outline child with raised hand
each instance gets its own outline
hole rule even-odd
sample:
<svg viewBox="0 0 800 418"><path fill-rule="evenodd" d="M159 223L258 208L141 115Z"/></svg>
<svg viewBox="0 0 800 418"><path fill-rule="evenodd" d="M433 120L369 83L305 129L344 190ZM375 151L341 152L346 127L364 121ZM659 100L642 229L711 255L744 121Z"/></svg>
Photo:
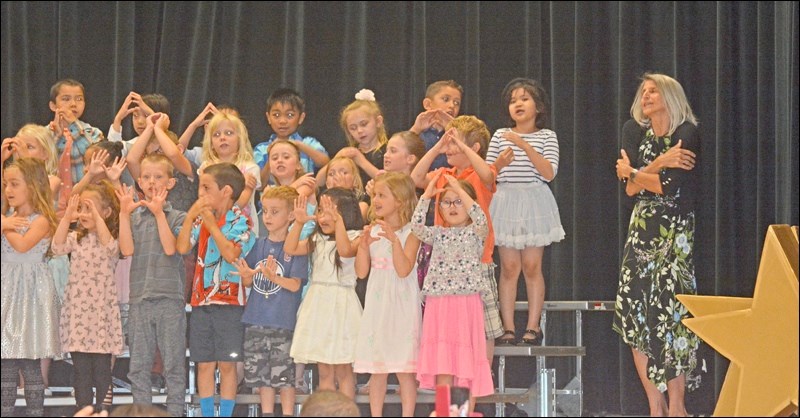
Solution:
<svg viewBox="0 0 800 418"><path fill-rule="evenodd" d="M419 135L424 142L426 150L430 150L441 138L448 123L454 118L459 116L461 103L463 98L463 87L453 80L441 80L432 83L427 87L425 97L422 102L424 110L416 118L414 124L409 130ZM448 166L445 155L438 155L431 164L429 169L433 170Z"/></svg>
<svg viewBox="0 0 800 418"><path fill-rule="evenodd" d="M236 270L234 264L242 255L247 255L255 243L255 237L250 220L236 204L245 188L245 177L237 166L231 163L219 163L207 166L199 177L198 199L187 214L177 239L176 248L180 254L186 254L197 245L197 261L191 296L192 313L189 322L189 342L191 353L190 359L198 363L198 391L203 416L214 416L215 369L220 368L220 416L231 416L234 408L238 382L235 364L242 359L244 331L241 321L246 295L239 278L233 274Z"/></svg>
<svg viewBox="0 0 800 418"><path fill-rule="evenodd" d="M413 169L426 153L425 145L417 134L411 131L403 131L393 134L389 139L384 156L384 161L383 172L401 172L410 175ZM374 184L374 179L371 179L365 186L365 191L371 197Z"/></svg>
<svg viewBox="0 0 800 418"><path fill-rule="evenodd" d="M112 399L106 397L112 382L112 356L120 354L123 348L123 341L117 290L114 273L119 257L119 247L117 239L119 228L119 203L112 186L107 180L97 184L90 184L79 194L73 195L53 237L52 250L54 254L71 254L70 273L60 320L60 335L62 350L71 354L75 373L74 386L77 409L94 404L103 408L110 408ZM76 220L79 227L74 231L70 231L70 224ZM93 402L92 388L96 388L96 402Z"/></svg>
<svg viewBox="0 0 800 418"><path fill-rule="evenodd" d="M5 162L12 156L16 159L27 157L38 159L44 162L48 177L52 194L54 200L53 204L55 209L57 204L56 200L62 186L62 180L57 175L57 152L55 146L55 138L52 132L45 126L34 124L25 124L17 133L15 137L4 139L2 146L2 162L1 166L5 166ZM65 287L68 279L69 271L69 258L64 255L60 256L48 257L47 262L51 270L59 299L59 302L63 300ZM42 374L45 387L49 386L48 374L52 358L42 359Z"/></svg>
<svg viewBox="0 0 800 418"><path fill-rule="evenodd" d="M325 188L341 187L353 191L359 202L359 208L363 219L367 219L367 214L369 207L369 198L366 194L363 186L362 179L358 173L358 167L352 158L340 155L336 155L327 166L327 173L325 177Z"/></svg>
<svg viewBox="0 0 800 418"><path fill-rule="evenodd" d="M2 267L0 271L0 297L2 301L2 416L13 416L18 376L21 369L25 382L25 396L28 416L44 416L44 387L40 359L55 357L61 353L58 337L59 303L51 272L46 262L51 237L56 230L57 220L52 204L53 200L44 163L34 158L21 158L11 162L3 171L2 212Z"/></svg>
<svg viewBox="0 0 800 418"><path fill-rule="evenodd" d="M265 189L262 195L262 217L268 233L267 237L259 238L247 257L239 259L236 264L243 286L252 288L242 319L245 326L244 348L245 372L245 384L260 391L262 413L272 415L274 410L276 388L280 391L283 416L294 415L295 397L295 365L289 355L301 298L300 290L308 279L308 260L306 255L292 256L284 253L284 242L294 218L293 212L294 202L300 194L290 186L276 186Z"/></svg>
<svg viewBox="0 0 800 418"><path fill-rule="evenodd" d="M443 187L447 185L445 178L437 174L450 175L459 180L466 180L473 188L477 196L476 201L486 216L489 230L484 243L481 276L490 290L481 294L484 304L484 315L486 335L487 359L492 360L494 349L494 339L503 334L498 308L497 289L493 259L494 239L492 221L489 217L489 207L495 188L495 179L497 171L503 164L488 164L483 160L490 134L484 122L474 116L462 115L451 121L445 134L423 158L414 169L411 176L415 180L417 187L424 188L438 177L437 187ZM440 168L431 172L427 171L434 157L441 153L445 153L452 168ZM423 248L418 259L418 271L427 269L428 264L426 254L429 258L431 253L426 253ZM434 225L444 225L445 220L441 211L434 211Z"/></svg>
<svg viewBox="0 0 800 418"><path fill-rule="evenodd" d="M168 199L168 194L175 185L174 170L171 160L161 153L148 154L141 162L137 180L146 198L134 203L134 189L129 187L116 191L120 204L120 250L124 256L131 257L128 330L130 349L130 361L129 376L134 404L152 404L151 371L157 350L163 360L167 397L166 402L168 411L174 416L180 416L184 409L184 395L186 388L186 370L185 365L186 335L185 292L186 271L182 257L177 251L176 237L185 219L185 212L175 209ZM141 140L133 146L139 148Z"/></svg>
<svg viewBox="0 0 800 418"><path fill-rule="evenodd" d="M273 185L283 185L292 187L302 196L308 196L315 202L316 180L311 172L306 172L302 165L301 152L294 142L283 140L278 140L271 143L267 148L267 156L268 162L266 166L268 168L267 177L262 179L262 184Z"/></svg>
<svg viewBox="0 0 800 418"><path fill-rule="evenodd" d="M188 126L179 138L178 144L183 150L184 154L190 162L198 166L202 164L202 145L194 147L190 149L189 146L194 135L197 129L201 127L205 128L208 124L213 116L221 111L210 101L204 108ZM234 112L237 117L239 112Z"/></svg>
<svg viewBox="0 0 800 418"><path fill-rule="evenodd" d="M56 137L56 145L59 156L66 151L66 172L62 172L60 166L59 175L71 184L79 182L84 174L83 164L84 160L83 156L90 145L104 139L102 132L98 129L80 120L85 110L85 90L83 84L73 79L63 79L56 82L50 89L49 109L54 112L54 118L49 127ZM69 180L64 178L70 176Z"/></svg>
<svg viewBox="0 0 800 418"><path fill-rule="evenodd" d="M382 416L387 384L388 373L396 373L399 382L403 416L414 416L416 397L416 374L421 322L421 305L416 273L416 255L419 248L419 240L411 232L410 219L416 205L415 185L406 173L386 172L375 177L374 194L369 212L375 223L364 228L355 263L355 271L359 278L369 277L364 311L361 319L353 368L356 373L371 373L369 388L371 417Z"/></svg>
<svg viewBox="0 0 800 418"><path fill-rule="evenodd" d="M83 178L71 188L71 195L79 194L89 185L98 183L103 180L108 180L115 189L121 187L121 178L127 167L127 162L123 154L123 150L124 146L118 142L102 141L88 146L84 157L84 168L85 174Z"/></svg>
<svg viewBox="0 0 800 418"><path fill-rule="evenodd" d="M362 184L366 184L370 179L375 177L383 167L383 158L388 137L384 123L383 112L372 91L367 89L362 89L355 96L356 100L348 105L341 111L340 124L346 135L349 145L338 152L337 156L345 156L352 159L359 166Z"/></svg>
<svg viewBox="0 0 800 418"><path fill-rule="evenodd" d="M130 149L142 135L147 125L146 119L155 113L164 113L168 114L170 111L170 105L168 99L164 96L158 93L141 95L132 91L126 97L118 111L109 129L107 137L109 141L116 142L122 142L124 145L124 153L128 153ZM122 136L122 121L129 116L131 116L131 124L136 135L137 136L129 140L124 140Z"/></svg>
<svg viewBox="0 0 800 418"><path fill-rule="evenodd" d="M312 265L309 289L299 308L290 356L298 363L317 363L319 371L319 390L338 390L352 399L355 395L355 381L352 366L354 359L356 341L362 309L355 292L356 275L354 267L363 222L355 195L352 191L340 188L331 188L321 194L316 220L317 231L306 240L300 240L301 228L295 227L290 230L284 245L285 253L291 255L310 255ZM295 203L293 213L298 226L315 219L306 213L306 198L299 197Z"/></svg>
<svg viewBox="0 0 800 418"><path fill-rule="evenodd" d="M434 177L429 181L412 217L412 231L419 239L432 245L431 263L422 290L426 305L423 320L417 375L421 388L432 389L437 385L463 386L469 388L472 397L489 395L494 391L489 362L487 358L482 299L480 294L491 291L483 277L483 264L484 242L489 233L488 220L483 210L475 201L476 194L469 182L461 181L450 175L437 171ZM443 219L443 225L429 227L425 225L425 217L432 199L438 195L437 212ZM445 188L437 187L440 178L447 182ZM473 398L469 405L474 405Z"/></svg>
<svg viewBox="0 0 800 418"><path fill-rule="evenodd" d="M297 130L306 118L304 99L294 90L286 88L281 88L272 92L267 101L266 119L268 123L274 132L267 140L258 144L254 148L254 159L261 168L262 172L262 183L266 184L265 176L271 172L268 148L276 141L290 141L300 152L300 161L305 173L314 174L321 167L328 163L329 159L328 153L320 142L316 138L309 136L302 136Z"/></svg>
<svg viewBox="0 0 800 418"><path fill-rule="evenodd" d="M156 153L165 155L170 161L176 173L169 176L175 180L175 185L170 190L168 198L174 209L186 212L196 199L197 193L197 183L195 179L195 173L198 167L191 162L184 155L179 145L177 136L169 130L170 122L169 115L162 113L154 113L145 119L145 128L138 139L130 149L126 158L128 170L134 179L139 179L141 171L141 162L144 157Z"/></svg>
<svg viewBox="0 0 800 418"><path fill-rule="evenodd" d="M521 340L525 344L541 345L543 334L539 324L545 296L545 284L541 265L545 247L564 238L564 234L556 201L547 183L553 180L557 172L559 159L559 148L556 133L547 128L549 105L545 91L534 79L516 78L508 83L504 89L502 97L510 116L511 127L498 129L492 137L485 159L490 164L496 160L501 151L513 150L514 160L508 167L500 170L497 179L497 191L491 202L490 211L495 230L501 265L499 287L501 317L505 331L497 343L510 344L515 341L514 310L518 281L521 271L524 275L529 302L527 326Z"/></svg>
<svg viewBox="0 0 800 418"><path fill-rule="evenodd" d="M245 178L245 186L235 202L252 221L256 215L254 199L256 190L261 188L260 169L253 159L252 146L250 142L247 129L242 120L232 113L218 111L210 120L205 131L202 150L202 163L198 170L198 174L202 174L205 168L211 165L223 162L232 163L242 172ZM253 222L256 237L259 233L258 222Z"/></svg>

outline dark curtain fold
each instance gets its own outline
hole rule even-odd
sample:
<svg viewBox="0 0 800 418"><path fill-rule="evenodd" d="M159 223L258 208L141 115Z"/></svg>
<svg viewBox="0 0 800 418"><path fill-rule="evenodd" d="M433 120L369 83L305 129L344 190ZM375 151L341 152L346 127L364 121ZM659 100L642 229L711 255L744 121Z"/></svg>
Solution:
<svg viewBox="0 0 800 418"><path fill-rule="evenodd" d="M340 110L361 87L375 90L390 133L412 126L428 82L453 78L465 87L462 113L479 115L493 130L506 125L507 112L500 100L501 89L512 77L527 76L541 80L551 97L553 129L557 132L561 150L560 170L552 185L568 238L546 249L544 264L548 300L611 300L615 297L619 260L632 204L615 179L614 164L620 150L620 134L643 71L671 74L681 82L700 121L702 191L697 213L696 263L699 292L710 295L751 296L767 226L776 223L798 224L798 2L762 2L2 2L2 136L9 137L26 122L48 123L52 115L47 106L50 86L59 78L74 77L86 85L87 109L82 119L106 132L128 91L164 93L171 101L173 130L180 133L210 101L239 108L255 145L270 134L264 115L269 92L284 85L298 90L307 100L307 118L300 131L318 137L332 154L346 143L338 121ZM588 354L583 364L586 412L647 413L646 402L628 350L611 330L609 313L589 313L584 316L584 339ZM699 391L689 395L689 412L711 413L727 369L727 361L706 347L703 353L709 370ZM547 331L549 343L570 343L571 320L554 317ZM566 384L574 370L569 362L557 363L559 385ZM125 137L133 136L129 122L124 122ZM530 383L530 376L516 376L519 381ZM527 298L521 284L519 300Z"/></svg>

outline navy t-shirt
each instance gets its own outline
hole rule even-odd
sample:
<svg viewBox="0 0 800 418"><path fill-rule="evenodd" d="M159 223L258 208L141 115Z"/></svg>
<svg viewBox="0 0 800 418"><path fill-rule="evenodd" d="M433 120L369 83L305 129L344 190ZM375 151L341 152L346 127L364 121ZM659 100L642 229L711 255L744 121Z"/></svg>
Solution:
<svg viewBox="0 0 800 418"><path fill-rule="evenodd" d="M285 255L283 249L284 242L274 242L265 237L257 240L253 248L244 259L250 267L255 268L266 262L268 256L272 255L278 263L277 274L281 276L301 279L300 290L292 292L283 288L272 282L259 272L254 275L252 287L242 318L242 323L282 329L294 330L296 322L296 315L301 301L302 287L307 283L309 268L307 256L295 256Z"/></svg>

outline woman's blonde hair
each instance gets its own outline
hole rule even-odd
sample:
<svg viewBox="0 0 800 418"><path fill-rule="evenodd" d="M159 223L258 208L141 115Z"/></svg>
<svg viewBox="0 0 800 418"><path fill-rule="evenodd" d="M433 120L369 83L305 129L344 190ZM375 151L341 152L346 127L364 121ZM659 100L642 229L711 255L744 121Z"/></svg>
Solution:
<svg viewBox="0 0 800 418"><path fill-rule="evenodd" d="M417 203L416 188L414 182L408 174L400 172L384 172L375 177L374 182L375 187L382 183L388 187L394 198L399 204L398 211L398 215L402 224L404 225L410 222L413 213ZM368 215L369 220L373 221L380 218L374 214L374 205L370 204Z"/></svg>
<svg viewBox="0 0 800 418"><path fill-rule="evenodd" d="M673 78L663 74L651 73L645 73L643 76L630 110L631 117L643 128L647 128L651 127L651 120L644 115L642 108L643 89L645 82L649 80L654 82L664 101L669 116L670 122L667 136L672 135L677 128L686 121L696 126L698 122L687 100L684 90L679 82Z"/></svg>
<svg viewBox="0 0 800 418"><path fill-rule="evenodd" d="M54 135L50 129L46 126L34 124L26 124L17 132L16 137L29 136L35 138L44 149L48 155L46 160L44 161L46 170L49 175L57 175L58 154L57 153Z"/></svg>
<svg viewBox="0 0 800 418"><path fill-rule="evenodd" d="M233 125L239 139L238 142L239 147L236 160L231 162L240 168L244 163L254 162L253 155L253 149L249 139L248 131L242 120L237 116L230 112L218 112L209 122L206 128L203 140L202 151L202 157L205 166L211 165L217 163L222 162L217 153L212 146L212 135L223 121L228 121Z"/></svg>

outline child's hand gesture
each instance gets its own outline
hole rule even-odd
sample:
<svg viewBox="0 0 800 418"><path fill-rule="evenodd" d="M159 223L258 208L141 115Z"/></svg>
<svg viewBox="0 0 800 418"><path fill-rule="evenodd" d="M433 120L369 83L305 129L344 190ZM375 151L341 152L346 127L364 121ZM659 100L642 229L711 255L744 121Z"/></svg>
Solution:
<svg viewBox="0 0 800 418"><path fill-rule="evenodd" d="M365 191L370 198L374 197L373 196L374 190L374 179L370 179L365 186ZM379 170L379 174L378 175L383 172L383 170Z"/></svg>
<svg viewBox="0 0 800 418"><path fill-rule="evenodd" d="M149 200L145 200L140 203L149 209L148 210L155 215L160 215L163 211L163 207L167 197L168 193L166 188L160 188L162 189L155 190L153 195Z"/></svg>
<svg viewBox="0 0 800 418"><path fill-rule="evenodd" d="M91 177L89 178L97 178L97 176L104 174L106 170L105 162L109 155L105 149L99 149L93 153L88 167L88 173Z"/></svg>
<svg viewBox="0 0 800 418"><path fill-rule="evenodd" d="M494 163L495 167L497 168L498 172L512 163L514 159L514 153L511 147L507 147L501 151L498 155Z"/></svg>
<svg viewBox="0 0 800 418"><path fill-rule="evenodd" d="M5 138L2 143L2 151L0 155L0 161L4 162L9 159L12 155L22 149L23 147L20 146L19 140L16 136L11 138Z"/></svg>
<svg viewBox="0 0 800 418"><path fill-rule="evenodd" d="M510 130L503 134L503 138L504 138L515 145L520 148L523 148L527 143L520 135Z"/></svg>
<svg viewBox="0 0 800 418"><path fill-rule="evenodd" d="M326 215L336 223L342 220L341 214L339 213L337 208L330 196L326 195L321 197L320 204L321 209L323 215Z"/></svg>
<svg viewBox="0 0 800 418"><path fill-rule="evenodd" d="M378 237L374 237L371 235L372 225L368 224L364 226L359 244L359 249L362 250L369 251L369 248L372 243L378 241L379 239Z"/></svg>
<svg viewBox="0 0 800 418"><path fill-rule="evenodd" d="M233 264L237 271L235 272L231 272L232 275L240 276L242 279L251 280L253 276L257 273L257 270L251 269L247 263L243 258L238 258Z"/></svg>
<svg viewBox="0 0 800 418"><path fill-rule="evenodd" d="M313 216L308 215L307 210L307 196L301 196L295 199L293 212L295 219L301 226L306 223L315 219Z"/></svg>
<svg viewBox="0 0 800 418"><path fill-rule="evenodd" d="M105 174L109 180L113 183L117 182L120 178L122 173L125 169L127 165L127 159L125 158L116 157L113 163L109 168L103 165Z"/></svg>
<svg viewBox="0 0 800 418"><path fill-rule="evenodd" d="M275 282L277 277L277 262L271 254L267 259L265 263L263 263L259 266L259 270L263 276L269 279L270 281Z"/></svg>
<svg viewBox="0 0 800 418"><path fill-rule="evenodd" d="M457 143L459 142L455 137L456 128L451 128L443 134L439 141L435 144L433 148L436 148L439 153L442 154L446 153L449 144L454 141Z"/></svg>
<svg viewBox="0 0 800 418"><path fill-rule="evenodd" d="M357 148L349 146L341 149L336 155L337 157L339 156L343 156L354 160L359 156L361 155L360 151Z"/></svg>
<svg viewBox="0 0 800 418"><path fill-rule="evenodd" d="M308 187L313 191L316 187L316 179L312 173L306 173L299 178L294 181L290 186L296 190L300 187L304 186Z"/></svg>
<svg viewBox="0 0 800 418"><path fill-rule="evenodd" d="M205 212L210 210L210 206L207 201L205 197L201 197L188 209L186 217L192 219L196 219L200 216Z"/></svg>
<svg viewBox="0 0 800 418"><path fill-rule="evenodd" d="M135 98L141 101L141 98L138 93L131 91L122 104L114 118L115 124L121 124L122 121L136 110L136 108L131 106L134 102Z"/></svg>
<svg viewBox="0 0 800 418"><path fill-rule="evenodd" d="M209 102L206 106L191 123L191 124L195 129L205 125L209 122L211 117L209 115L213 116L219 112L212 102Z"/></svg>
<svg viewBox="0 0 800 418"><path fill-rule="evenodd" d="M0 221L0 225L2 225L2 231L18 231L28 226L29 222L27 218L18 215L16 211L15 211L9 216L2 215L2 219Z"/></svg>
<svg viewBox="0 0 800 418"><path fill-rule="evenodd" d="M445 189L438 188L437 185L438 181L442 175L442 171L437 171L433 178L431 178L424 192L421 197L425 198L432 199L437 195Z"/></svg>
<svg viewBox="0 0 800 418"><path fill-rule="evenodd" d="M96 206L92 199L84 199L83 203L91 212L96 224L104 224L105 221Z"/></svg>
<svg viewBox="0 0 800 418"><path fill-rule="evenodd" d="M70 222L74 222L77 218L77 214L80 201L80 194L75 194L70 197L67 206L64 213L64 218L69 220Z"/></svg>
<svg viewBox="0 0 800 418"><path fill-rule="evenodd" d="M451 175L445 173L444 177L448 184L448 186L454 189L454 191L459 192L463 189L462 188L459 182L456 178Z"/></svg>
<svg viewBox="0 0 800 418"><path fill-rule="evenodd" d="M165 132L169 129L170 123L170 119L168 115L164 113L157 113L152 116L159 115L156 119L153 120L155 128Z"/></svg>
<svg viewBox="0 0 800 418"><path fill-rule="evenodd" d="M257 182L256 177L249 173L248 173L244 175L245 179L245 188L250 190L254 190L257 186Z"/></svg>
<svg viewBox="0 0 800 418"><path fill-rule="evenodd" d="M120 214L125 214L130 215L134 210L143 205L142 201L136 202L134 200L134 190L132 186L122 185L122 189L115 189L115 193L119 200L120 204Z"/></svg>
<svg viewBox="0 0 800 418"><path fill-rule="evenodd" d="M386 221L382 220L375 221L380 225L382 230L379 234L382 237L386 239L391 243L395 243L398 239L396 235L395 231Z"/></svg>

